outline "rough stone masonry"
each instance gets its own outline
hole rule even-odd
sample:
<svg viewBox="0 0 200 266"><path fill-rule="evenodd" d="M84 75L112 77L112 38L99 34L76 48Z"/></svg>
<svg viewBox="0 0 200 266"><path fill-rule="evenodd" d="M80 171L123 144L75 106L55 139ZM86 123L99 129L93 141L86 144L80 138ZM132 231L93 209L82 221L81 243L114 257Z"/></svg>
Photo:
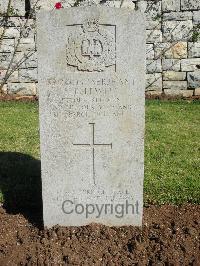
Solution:
<svg viewBox="0 0 200 266"><path fill-rule="evenodd" d="M200 95L200 0L160 0L149 1L125 0L120 8L135 9L139 9L145 13L147 21L146 26L147 35L146 46L147 69L146 78L146 95L159 95L164 92L166 95L177 96L185 96ZM41 8L48 10L52 10L57 0L39 0L35 8L36 0L26 1L26 5L24 0L15 1L11 1L11 9L7 23L5 17L8 1L9 0L5 0L0 2L0 35L3 34L3 39L0 48L0 82L2 83L6 73L9 63L15 50L15 56L12 65L13 66L20 62L15 69L14 73L10 76L3 88L4 92L9 94L26 95L37 95L37 53L36 44L35 21L33 14L24 27L24 29L19 43L20 29L26 20L24 16L30 13L30 8L37 10ZM107 6L119 8L121 1L105 1L93 0L97 4L103 4ZM64 8L72 7L78 1L72 0L61 1ZM28 1L31 5L27 5Z"/></svg>
<svg viewBox="0 0 200 266"><path fill-rule="evenodd" d="M80 226L95 222L111 226L132 225L142 225L143 207L144 150L144 115L145 69L145 17L138 11L93 6L66 9L41 12L38 17L38 65L41 145L42 181L44 225L50 227L57 224L65 226Z"/></svg>

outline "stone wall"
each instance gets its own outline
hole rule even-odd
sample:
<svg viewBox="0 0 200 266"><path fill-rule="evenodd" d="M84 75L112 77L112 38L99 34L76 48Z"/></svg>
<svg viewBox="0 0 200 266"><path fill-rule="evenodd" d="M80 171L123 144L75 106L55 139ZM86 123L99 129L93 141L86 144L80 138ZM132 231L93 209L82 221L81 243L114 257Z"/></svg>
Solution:
<svg viewBox="0 0 200 266"><path fill-rule="evenodd" d="M136 1L124 0L121 8L139 9L146 14L147 24L147 42L146 46L147 58L146 95L159 95L164 92L168 96L180 96L189 97L193 95L200 95L200 0L188 0ZM3 87L3 91L8 94L27 95L37 95L37 56L36 41L35 18L35 11L41 8L52 10L57 0L39 0L39 3L35 0L11 0L11 7L7 18L7 10L8 0L4 0L0 5L0 43L0 83L2 83L4 78L10 76ZM103 1L93 0L98 4L120 8L121 1ZM61 1L64 8L79 4L79 1L69 0L67 1ZM88 4L88 0L83 3Z"/></svg>

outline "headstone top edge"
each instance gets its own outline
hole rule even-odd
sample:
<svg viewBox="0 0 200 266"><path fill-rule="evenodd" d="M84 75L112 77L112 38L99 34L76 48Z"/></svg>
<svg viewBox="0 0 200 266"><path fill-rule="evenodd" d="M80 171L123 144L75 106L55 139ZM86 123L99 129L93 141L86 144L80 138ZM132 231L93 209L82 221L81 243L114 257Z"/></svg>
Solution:
<svg viewBox="0 0 200 266"><path fill-rule="evenodd" d="M127 13L127 15L130 14L130 15L139 14L145 19L145 16L143 12L140 11L142 10L134 10L122 8L111 7L96 5L92 5L94 6L80 6L74 7L64 8L60 10L55 10L57 9L50 10L40 9L37 13L37 17L39 17L48 14L54 14L52 15L59 14L68 13L68 12L76 10L87 11L94 9L93 10L111 11L111 10L115 13Z"/></svg>

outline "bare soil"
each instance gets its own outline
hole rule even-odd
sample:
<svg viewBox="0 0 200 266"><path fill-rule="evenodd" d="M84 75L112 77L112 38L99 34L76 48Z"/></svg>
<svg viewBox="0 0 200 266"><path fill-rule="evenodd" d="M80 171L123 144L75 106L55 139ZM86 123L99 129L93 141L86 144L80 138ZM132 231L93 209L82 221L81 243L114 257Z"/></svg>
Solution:
<svg viewBox="0 0 200 266"><path fill-rule="evenodd" d="M178 266L189 265L200 266L200 205L192 205L188 204L180 207L167 205L145 207L143 225L142 229L131 226L121 227L107 227L102 225L94 224L82 227L55 227L50 230L44 229L40 226L35 226L26 218L21 214L8 214L3 207L0 207L0 265L88 265L142 265L170 266L174 265ZM35 218L37 218L36 214L32 213Z"/></svg>

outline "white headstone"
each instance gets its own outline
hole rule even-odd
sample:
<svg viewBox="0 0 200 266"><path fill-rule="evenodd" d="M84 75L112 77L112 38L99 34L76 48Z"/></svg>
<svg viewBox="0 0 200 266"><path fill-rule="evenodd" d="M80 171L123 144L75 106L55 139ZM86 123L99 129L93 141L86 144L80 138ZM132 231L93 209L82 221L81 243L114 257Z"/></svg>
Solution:
<svg viewBox="0 0 200 266"><path fill-rule="evenodd" d="M143 203L144 147L144 101L145 79L145 24L143 15L138 11L92 6L40 12L38 16L38 44L40 120L43 199L44 225L48 227L58 224L64 226L79 226L91 223L100 223L111 226L132 225L142 225Z"/></svg>

